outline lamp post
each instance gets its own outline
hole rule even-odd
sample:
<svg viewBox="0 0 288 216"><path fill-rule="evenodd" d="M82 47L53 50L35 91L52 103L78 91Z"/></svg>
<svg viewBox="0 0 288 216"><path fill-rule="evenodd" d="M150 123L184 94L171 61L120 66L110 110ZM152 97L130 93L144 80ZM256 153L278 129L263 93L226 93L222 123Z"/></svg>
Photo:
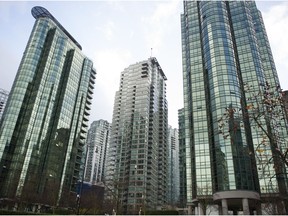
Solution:
<svg viewBox="0 0 288 216"><path fill-rule="evenodd" d="M143 215L147 214L145 212L145 196L146 192L145 190L142 196L142 203L143 207L142 205L143 209ZM141 211L141 208L140 209Z"/></svg>
<svg viewBox="0 0 288 216"><path fill-rule="evenodd" d="M88 150L88 146L86 146L86 142L85 141L86 150L85 155L83 168L80 184L79 192L77 194L76 200L77 204L77 208L75 209L77 209L76 214L79 215L81 200L84 179L85 169L87 160Z"/></svg>
<svg viewBox="0 0 288 216"><path fill-rule="evenodd" d="M79 194L77 194L76 201L77 205L77 209L76 214L79 215L80 206L82 191L82 189L80 189ZM80 188L82 187L82 183L80 183Z"/></svg>
<svg viewBox="0 0 288 216"><path fill-rule="evenodd" d="M76 214L79 215L81 200L82 192L83 182L83 178L84 174L83 173L82 176L80 183L79 181L79 187L80 187L78 192L76 196L76 210L77 208ZM82 172L84 173L84 171Z"/></svg>

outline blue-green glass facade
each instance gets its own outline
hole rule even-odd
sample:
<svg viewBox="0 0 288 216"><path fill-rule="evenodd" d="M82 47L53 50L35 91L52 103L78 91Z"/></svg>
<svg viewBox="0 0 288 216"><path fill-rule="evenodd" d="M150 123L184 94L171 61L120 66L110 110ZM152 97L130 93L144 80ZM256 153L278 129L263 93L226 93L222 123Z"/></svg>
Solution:
<svg viewBox="0 0 288 216"><path fill-rule="evenodd" d="M96 72L93 66L93 62L84 56L79 45L46 9L39 7L33 7L32 13L36 20L26 48L23 55L7 104L4 118L0 126L0 160L1 166L0 171L0 198L20 198L26 201L51 204L59 203L66 192L74 191L82 169L84 148L88 124L88 118L92 97Z"/></svg>
<svg viewBox="0 0 288 216"><path fill-rule="evenodd" d="M184 1L184 12L181 16L183 69L186 158L187 203L193 203L201 198L200 191L205 190L215 201L224 199L221 195L225 195L225 199L232 198L239 199L244 197L236 195L237 191L248 191L250 210L258 208L251 203L253 199L259 201L260 194L271 193L271 180L273 183L273 193L279 193L279 183L275 177L269 178L276 173L272 163L264 167L267 175L263 175L263 160L272 155L271 144L265 147L266 157L255 151L263 140L263 131L259 132L256 123L244 117L251 113L246 107L256 102L253 96L254 92L263 92L266 81L273 87L279 86L279 82L261 14L253 1ZM229 138L225 137L219 127L219 121L228 109L237 110L234 114L226 123L226 128L221 129L229 131ZM238 207L228 201L228 210L230 204L234 210L243 210L246 203ZM264 117L258 119L268 131L269 127ZM222 206L227 212L227 200L222 202ZM259 105L259 109L264 110L264 106ZM286 184L282 189L287 191ZM249 91L245 89L249 85ZM218 199L215 195L219 195Z"/></svg>
<svg viewBox="0 0 288 216"><path fill-rule="evenodd" d="M178 133L178 129L174 128L171 127L173 126L168 126L168 133L167 138L168 136L167 143L168 141L167 147L168 145L168 162L167 183L167 201L168 205L175 206L178 202L179 204L180 184L179 160L180 158L179 155L179 146Z"/></svg>
<svg viewBox="0 0 288 216"><path fill-rule="evenodd" d="M184 108L178 110L178 130L179 150L179 182L180 186L179 191L179 207L186 207L187 195L186 167L186 154L185 149L186 151L185 138L185 123Z"/></svg>

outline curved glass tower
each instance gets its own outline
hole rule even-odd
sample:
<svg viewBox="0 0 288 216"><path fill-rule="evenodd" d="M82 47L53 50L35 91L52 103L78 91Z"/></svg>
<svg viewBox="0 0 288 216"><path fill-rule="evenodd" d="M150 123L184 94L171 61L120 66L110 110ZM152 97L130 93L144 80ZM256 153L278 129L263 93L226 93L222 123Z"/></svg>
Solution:
<svg viewBox="0 0 288 216"><path fill-rule="evenodd" d="M219 213L228 214L228 210L237 211L243 211L245 215L255 210L260 211L260 194L271 193L268 182L273 180L273 193L278 193L280 188L287 190L286 183L280 185L276 178L272 178L263 175L260 162L256 160L255 154L258 159L264 155L257 155L256 148L260 145L262 133L255 129L256 123L245 117L251 113L247 107L252 103L256 103L252 97L254 93L264 91L264 83L268 82L273 86L278 86L279 82L261 15L253 1L184 1L184 12L181 17L183 67L186 158L187 202L189 206L198 206L198 211L202 214L204 208L202 200L210 199L212 203L219 204ZM264 128L270 129L264 117L259 118ZM270 163L265 169L272 175L275 171ZM268 144L265 148L268 156L273 153ZM233 114L229 112L229 118L223 119L228 110L232 110ZM259 109L264 110L264 106L259 105ZM249 85L249 92L245 89ZM221 121L224 121L221 129Z"/></svg>
<svg viewBox="0 0 288 216"><path fill-rule="evenodd" d="M68 193L75 190L76 184L82 169L82 159L88 124L88 118L92 97L96 72L91 61L81 52L81 47L47 10L41 7L33 7L32 14L36 19L33 29L18 70L6 107L0 127L0 197L5 198L23 200L31 203L35 202L58 206L60 201L68 201ZM61 199L64 195L66 199Z"/></svg>

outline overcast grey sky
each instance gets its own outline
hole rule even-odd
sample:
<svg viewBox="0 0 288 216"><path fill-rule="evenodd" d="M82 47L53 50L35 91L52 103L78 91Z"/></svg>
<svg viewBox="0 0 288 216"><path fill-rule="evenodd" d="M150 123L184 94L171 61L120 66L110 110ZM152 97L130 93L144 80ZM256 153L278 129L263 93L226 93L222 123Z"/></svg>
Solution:
<svg viewBox="0 0 288 216"><path fill-rule="evenodd" d="M181 38L180 15L183 11L183 2L178 0L164 0L160 1L36 1L0 1L0 88L10 91L21 59L35 20L31 14L31 8L35 6L41 6L46 8L82 46L84 54L93 60L97 73L93 102L89 122L100 119L111 121L115 92L118 88L121 71L129 65L150 58L152 48L152 56L157 58L167 78L167 94L169 114L168 123L174 127L178 127L178 115L177 110L183 107ZM288 2L282 1L257 1L257 6L262 12L271 47L282 88L288 90L288 42L287 38L288 32Z"/></svg>

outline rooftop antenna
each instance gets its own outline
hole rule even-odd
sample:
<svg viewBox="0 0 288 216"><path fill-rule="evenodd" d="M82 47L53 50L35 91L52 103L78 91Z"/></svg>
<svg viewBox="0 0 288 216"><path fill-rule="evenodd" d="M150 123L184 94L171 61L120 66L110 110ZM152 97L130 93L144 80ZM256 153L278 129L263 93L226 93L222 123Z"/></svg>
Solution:
<svg viewBox="0 0 288 216"><path fill-rule="evenodd" d="M152 49L154 48L151 48L151 56L149 57L152 57Z"/></svg>

